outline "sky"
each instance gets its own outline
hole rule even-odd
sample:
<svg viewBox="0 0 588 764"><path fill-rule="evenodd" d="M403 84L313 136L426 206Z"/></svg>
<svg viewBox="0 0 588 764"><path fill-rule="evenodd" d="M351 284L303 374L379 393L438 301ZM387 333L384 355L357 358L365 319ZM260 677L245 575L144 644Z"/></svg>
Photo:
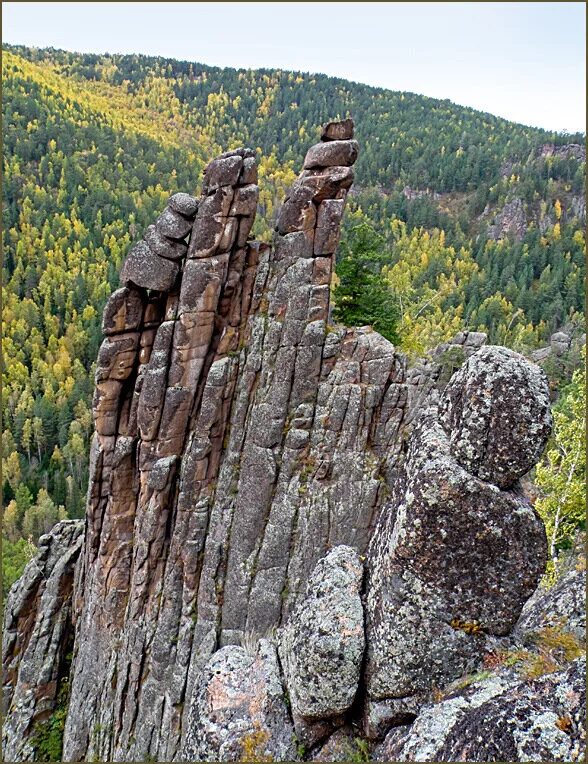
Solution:
<svg viewBox="0 0 588 764"><path fill-rule="evenodd" d="M136 53L157 55L213 65L241 68L276 68L333 75L366 84L442 98L529 125L567 132L586 131L586 8L583 2L529 2L484 3L254 2L225 3L188 2L16 3L2 2L2 42L96 53Z"/></svg>

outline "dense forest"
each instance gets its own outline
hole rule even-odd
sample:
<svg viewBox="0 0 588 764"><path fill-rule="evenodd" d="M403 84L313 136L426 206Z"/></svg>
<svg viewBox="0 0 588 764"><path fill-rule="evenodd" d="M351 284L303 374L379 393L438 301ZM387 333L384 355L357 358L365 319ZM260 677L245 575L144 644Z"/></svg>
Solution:
<svg viewBox="0 0 588 764"><path fill-rule="evenodd" d="M307 147L318 138L321 122L352 115L361 149L333 286L336 319L352 324L369 323L414 357L465 328L487 331L491 340L527 353L547 343L553 330L584 325L585 135L561 135L519 125L471 109L409 93L392 92L321 75L273 70L237 70L142 56L89 55L5 46L3 52L4 181L3 186L3 308L4 392L3 408L4 590L16 578L39 536L60 518L83 515L92 414L93 366L101 338L100 322L103 303L118 283L118 272L128 248L164 206L169 193L196 190L202 167L216 153L241 145L252 146L259 156L261 196L254 235L268 240L277 206L300 166ZM565 414L579 407L580 371L571 381L572 363L561 398L560 437L577 440L578 417ZM565 461L556 439L541 477L547 501ZM571 527L578 526L577 484L571 490ZM581 481L585 455L574 462L573 481ZM558 544L566 544L565 523L557 524Z"/></svg>

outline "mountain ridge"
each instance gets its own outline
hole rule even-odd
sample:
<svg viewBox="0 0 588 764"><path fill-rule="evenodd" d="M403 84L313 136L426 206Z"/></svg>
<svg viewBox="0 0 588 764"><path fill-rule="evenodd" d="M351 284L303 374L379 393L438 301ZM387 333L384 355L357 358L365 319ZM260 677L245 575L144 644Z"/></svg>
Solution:
<svg viewBox="0 0 588 764"><path fill-rule="evenodd" d="M207 64L200 61L176 58L159 55L149 55L137 52L113 53L107 51L97 52L84 52L53 47L29 46L16 43L3 43L2 48L21 55L28 52L34 56L41 54L56 54L60 56L72 56L80 58L89 56L101 59L131 59L140 58L151 64L171 64L176 63L182 66L190 66L211 72L230 71L236 73L254 72L264 75L272 73L302 75L310 79L319 77L337 82L366 88L378 92L422 98L433 103L448 105L461 110L472 112L489 119L497 120L528 129L562 137L578 137L586 134L580 131L554 130L509 119L475 107L453 101L449 97L441 98L414 91L399 90L382 86L378 86L365 82L317 71L289 69L278 67L245 67L223 66L219 64Z"/></svg>
<svg viewBox="0 0 588 764"><path fill-rule="evenodd" d="M400 112L409 105L408 101L428 105L428 119L442 107L450 106L455 115L472 116L485 127L491 130L498 128L517 128L522 131L528 142L532 136L537 139L541 136L547 142L551 139L559 143L582 139L583 133L565 135L551 131L526 126L474 109L453 104L446 99L436 99L425 96L378 88L324 75L304 75L300 72L291 72L284 70L264 69L254 70L214 67L192 62L182 62L162 57L119 55L106 56L90 54L77 55L66 51L50 49L39 49L33 52L18 46L7 46L7 49L18 50L32 60L48 63L61 68L61 73L95 81L106 78L116 85L128 79L131 89L136 88L147 78L153 75L180 79L189 78L193 84L204 77L209 84L210 93L216 94L224 88L231 99L239 96L240 83L245 76L262 83L264 78L269 78L276 87L286 90L281 105L289 107L292 102L287 94L298 95L295 86L319 85L319 99L328 99L319 109L328 109L330 115L351 107L359 108L360 104L353 94L355 88L360 96L367 94L379 101L389 100L391 105ZM367 134L366 117L355 114L359 138L366 143ZM314 129L318 132L322 120L317 112ZM302 141L300 141L296 161L302 160ZM265 153L272 147L260 142L261 147ZM329 95L323 91L327 86L336 91ZM452 136L458 142L455 148L459 149L459 136ZM362 169L359 163L358 171L360 181ZM244 113L249 118L252 113ZM341 118L347 114L339 113ZM280 140L276 145L280 148Z"/></svg>

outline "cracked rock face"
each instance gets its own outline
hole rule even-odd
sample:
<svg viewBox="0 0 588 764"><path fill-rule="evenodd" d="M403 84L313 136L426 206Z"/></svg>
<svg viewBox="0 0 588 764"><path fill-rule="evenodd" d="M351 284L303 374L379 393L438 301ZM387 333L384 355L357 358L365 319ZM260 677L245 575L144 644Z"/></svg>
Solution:
<svg viewBox="0 0 588 764"><path fill-rule="evenodd" d="M363 553L384 494L385 477L401 455L401 425L407 399L403 358L390 343L368 328L327 330L330 283L341 218L357 152L349 124L333 125L292 188L280 212L272 247L248 240L257 201L255 155L249 148L228 152L206 166L200 198L175 197L122 267L126 292L115 292L104 313L109 332L101 350L94 405L96 434L92 449L86 537L76 592L76 643L64 747L66 758L143 759L171 760L179 755L205 662L217 649L240 642L246 632L262 634L284 622L304 592L310 572L330 548L343 544ZM191 232L184 231L191 215Z"/></svg>
<svg viewBox="0 0 588 764"><path fill-rule="evenodd" d="M352 705L358 688L365 641L364 634L363 609L360 596L364 569L357 553L349 547L338 546L327 554L318 564L310 578L305 596L291 616L280 637L280 653L293 713L308 720L329 718L346 712Z"/></svg>
<svg viewBox="0 0 588 764"><path fill-rule="evenodd" d="M484 348L473 355L455 375L439 401L421 414L411 435L407 457L391 503L382 514L368 551L367 622L367 717L371 714L370 701L411 698L444 684L466 672L467 667L479 657L484 649L486 636L507 635L513 628L525 602L535 590L546 561L546 540L542 521L519 492L503 490L468 470L469 460L454 456L452 426L458 430L460 441L475 442L479 437L479 420L485 418L501 432L502 426L496 422L499 402L490 396L497 377L505 387L527 373L526 363L506 353L507 364L501 368L502 349ZM507 426L515 449L522 429L514 410ZM527 410L520 406L518 415L526 422ZM483 400L479 417L475 402ZM516 364L516 371L509 379L507 373Z"/></svg>
<svg viewBox="0 0 588 764"><path fill-rule="evenodd" d="M370 327L349 328L329 326L330 288L342 217L358 151L351 120L328 123L279 211L272 246L249 240L258 198L255 152L244 147L221 155L206 167L200 197L178 193L127 256L118 288L105 306L93 406L95 432L90 451L90 477L83 541L79 524L56 526L47 543L52 552L41 560L48 580L29 570L17 585L5 627L7 704L14 711L5 728L5 750L26 759L31 718L53 709L65 651L74 632L69 704L64 735L64 761L233 760L243 757L297 758L293 735L314 754L327 735L361 721L380 739L391 725L413 720L433 683L448 683L481 655L486 640L510 632L544 568L545 540L541 522L512 484L538 457L551 423L542 396L543 378L519 356L497 348L484 349L485 335L465 331L407 374L406 358ZM238 646L278 628L280 655L271 639L262 639L252 651ZM364 566L368 593L362 605ZM444 397L441 392L464 361Z"/></svg>
<svg viewBox="0 0 588 764"><path fill-rule="evenodd" d="M40 537L37 553L27 565L21 577L12 587L4 604L3 651L3 758L8 761L35 760L34 751L29 738L37 722L45 721L56 707L60 681L63 677L67 654L72 645L71 600L75 564L81 549L83 534L83 521L67 520L59 523L47 534Z"/></svg>
<svg viewBox="0 0 588 764"><path fill-rule="evenodd" d="M570 552L560 577L551 588L538 587L532 597L526 602L514 631L515 638L525 643L528 637L544 628L556 628L570 633L583 644L586 640L586 569L584 540L581 536L577 541L575 548Z"/></svg>

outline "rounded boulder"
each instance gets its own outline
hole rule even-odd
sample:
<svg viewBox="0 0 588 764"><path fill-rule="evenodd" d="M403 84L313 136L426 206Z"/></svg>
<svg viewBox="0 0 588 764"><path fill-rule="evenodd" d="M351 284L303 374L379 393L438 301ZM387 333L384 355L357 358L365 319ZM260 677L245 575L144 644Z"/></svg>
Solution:
<svg viewBox="0 0 588 764"><path fill-rule="evenodd" d="M552 428L548 382L544 372L521 355L504 347L486 346L471 356L459 371L454 374L444 393L440 408L440 421L450 440L452 454L458 463L470 473L501 488L509 488L536 464L543 451Z"/></svg>

